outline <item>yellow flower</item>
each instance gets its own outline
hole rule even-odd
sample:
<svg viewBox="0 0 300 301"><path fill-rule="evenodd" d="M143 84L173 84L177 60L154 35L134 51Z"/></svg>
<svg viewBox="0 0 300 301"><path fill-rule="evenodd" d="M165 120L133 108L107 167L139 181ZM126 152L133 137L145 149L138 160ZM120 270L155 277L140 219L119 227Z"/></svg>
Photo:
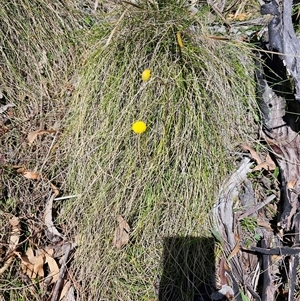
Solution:
<svg viewBox="0 0 300 301"><path fill-rule="evenodd" d="M132 129L135 133L140 134L145 132L147 127L145 123L142 121L137 121L133 123L132 128Z"/></svg>
<svg viewBox="0 0 300 301"><path fill-rule="evenodd" d="M150 79L151 75L151 71L149 69L145 69L142 74L142 80L144 81L148 81Z"/></svg>

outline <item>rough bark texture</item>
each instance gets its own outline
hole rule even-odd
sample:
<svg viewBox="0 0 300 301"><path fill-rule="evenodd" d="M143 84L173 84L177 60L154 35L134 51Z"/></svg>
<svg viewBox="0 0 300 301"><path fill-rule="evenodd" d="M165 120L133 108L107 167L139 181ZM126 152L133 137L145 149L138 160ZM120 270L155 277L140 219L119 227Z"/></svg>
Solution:
<svg viewBox="0 0 300 301"><path fill-rule="evenodd" d="M257 84L257 94L262 116L262 125L261 136L268 144L280 170L281 186L280 201L276 202L277 218L275 223L260 228L261 240L249 246L245 246L243 234L240 221L249 215L257 219L259 215L254 213L270 202L267 197L263 202L256 204L249 201L251 197L243 201L239 190L247 186L246 175L251 169L248 161L244 159L239 169L226 184L226 188L221 193L220 198L214 209L215 226L220 235L228 267L227 276L230 280L234 293L235 300L241 300L241 290L245 293L249 300L271 301L276 300L300 300L295 293L300 287L297 277L297 269L299 265L300 243L300 138L299 134L300 124L300 43L294 30L292 19L292 0L283 0L279 2L274 0L264 2L261 8L261 15L269 15L270 19L267 34L258 51L257 70L256 74ZM239 213L232 209L238 205L242 213Z"/></svg>
<svg viewBox="0 0 300 301"><path fill-rule="evenodd" d="M299 258L299 227L299 203L300 181L300 150L299 123L296 116L299 112L300 90L300 42L295 33L292 21L292 0L283 0L280 4L273 0L265 3L261 9L262 14L271 14L273 17L268 26L268 36L267 41L264 46L269 51L274 51L274 53L261 56L267 65L258 67L257 78L259 91L258 95L263 117L263 128L262 135L273 151L281 173L282 195L281 194L282 206L278 226L282 231L283 235L293 233L291 241L294 254L289 253L286 255L288 260L287 273L289 287L288 300L294 300L294 295L296 279L296 270L298 266ZM274 285L272 282L274 275L272 276L270 270L270 255L263 255L263 259L265 272L264 283L264 291L263 300L274 300ZM270 243L264 237L263 241L264 247L270 249Z"/></svg>

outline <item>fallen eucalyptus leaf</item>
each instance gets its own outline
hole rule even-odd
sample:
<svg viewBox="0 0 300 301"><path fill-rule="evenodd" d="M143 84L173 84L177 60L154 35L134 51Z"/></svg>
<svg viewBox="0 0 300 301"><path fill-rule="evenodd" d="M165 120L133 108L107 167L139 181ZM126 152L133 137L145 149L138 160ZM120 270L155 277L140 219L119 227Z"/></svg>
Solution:
<svg viewBox="0 0 300 301"><path fill-rule="evenodd" d="M121 215L117 215L117 220L119 223L118 227L116 229L114 234L113 245L119 249L123 248L121 247L127 244L129 240L129 234L130 228L128 224L123 218Z"/></svg>
<svg viewBox="0 0 300 301"><path fill-rule="evenodd" d="M262 162L261 158L260 157L256 151L251 147L247 145L242 145L241 147L244 149L249 151L252 157L257 163L257 164L261 164Z"/></svg>
<svg viewBox="0 0 300 301"><path fill-rule="evenodd" d="M27 139L30 146L34 141L35 141L38 136L38 135L47 134L55 133L57 131L53 130L38 130L36 131L30 132L27 137Z"/></svg>
<svg viewBox="0 0 300 301"><path fill-rule="evenodd" d="M268 153L264 162L262 162L255 167L254 166L253 171L259 170L259 171L263 169L270 171L274 171L276 169L276 165L274 161L272 159Z"/></svg>

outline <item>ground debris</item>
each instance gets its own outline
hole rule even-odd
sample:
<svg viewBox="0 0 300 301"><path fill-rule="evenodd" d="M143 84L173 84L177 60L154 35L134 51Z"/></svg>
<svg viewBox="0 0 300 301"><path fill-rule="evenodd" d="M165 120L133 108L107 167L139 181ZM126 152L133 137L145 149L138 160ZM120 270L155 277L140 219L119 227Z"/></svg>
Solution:
<svg viewBox="0 0 300 301"><path fill-rule="evenodd" d="M257 181L260 178L251 177L252 186L256 181L256 191L260 187L271 188L273 193L266 195L250 192L244 200L241 193L235 193L250 185L241 169L247 161L242 161L241 166L232 177L241 179L233 182L229 180L224 187L232 188L223 190L214 209L214 222L217 230L222 238L222 245L229 269L236 300L241 300L241 290L245 293L249 300L262 300L266 301L281 300L294 300L299 298L300 284L296 276L299 265L300 239L300 205L299 201L300 187L300 139L299 135L300 125L298 118L300 111L300 93L299 68L300 62L298 52L299 41L296 37L292 22L292 0L284 0L278 5L277 1L269 1L262 5L261 10L262 14L272 16L269 24L267 33L261 46L262 50L257 53L258 58L256 75L257 83L257 94L262 116L262 127L261 136L268 145L269 152L263 165L260 155L251 147L243 147L251 153L258 166L252 168L252 173L259 170L263 174L264 181ZM270 184L265 179L273 177L270 171L275 171L277 167L280 172L280 188ZM221 210L226 211L226 216L222 214ZM263 51L272 52L271 56ZM240 244L239 249L233 244ZM250 174L249 169L245 172Z"/></svg>
<svg viewBox="0 0 300 301"><path fill-rule="evenodd" d="M267 256L269 249L261 247L261 243L268 238L273 241L276 239L280 241L275 235L266 215L268 207L271 202L277 206L278 199L275 194L268 195L258 194L259 177L256 179L257 183L255 183L256 189L254 189L253 179L250 181L248 177L253 172L252 163L249 158L244 158L240 164L238 169L223 186L219 199L213 209L213 215L215 230L218 232L223 251L223 256L217 261L217 265L222 265L222 261L226 260L226 276L230 285L233 290L235 300L242 300L241 292L245 293L249 300L260 300L262 292L261 280L263 276L269 278L275 271L270 270L274 265L267 264L269 259L265 258L263 265L269 268L265 274L264 271L260 258ZM276 255L280 252L274 248L270 253ZM276 287L277 283L273 283L271 287ZM293 252L288 247L287 251ZM266 283L271 283L268 279ZM261 195L259 199L257 195ZM272 245L266 244L270 247Z"/></svg>

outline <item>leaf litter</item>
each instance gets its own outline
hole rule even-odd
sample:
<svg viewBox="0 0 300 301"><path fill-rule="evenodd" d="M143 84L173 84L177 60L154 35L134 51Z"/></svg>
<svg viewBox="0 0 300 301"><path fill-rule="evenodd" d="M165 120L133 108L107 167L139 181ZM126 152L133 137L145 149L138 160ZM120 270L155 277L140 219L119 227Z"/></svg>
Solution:
<svg viewBox="0 0 300 301"><path fill-rule="evenodd" d="M260 171L263 169L267 170L272 171L276 169L276 164L272 159L269 153L268 152L264 161L260 158L259 154L251 147L247 145L242 145L242 148L249 151L252 157L256 162L258 164L251 170L254 171Z"/></svg>
<svg viewBox="0 0 300 301"><path fill-rule="evenodd" d="M113 241L113 245L118 249L120 249L129 242L129 237L130 227L128 224L121 215L117 215L117 217L116 218L119 224L118 226L115 230Z"/></svg>
<svg viewBox="0 0 300 301"><path fill-rule="evenodd" d="M74 294L74 290L72 282L67 276L66 271L66 264L70 255L76 244L68 242L64 235L60 233L54 225L52 213L53 207L53 201L59 194L58 188L49 181L52 192L51 197L46 201L45 208L45 217L44 224L46 228L45 231L49 246L44 248L39 247L37 244L29 244L25 251L21 250L21 246L25 241L19 241L23 232L20 226L20 219L13 215L8 221L11 229L8 247L5 256L5 261L3 265L0 269L0 275L4 273L11 265L16 257L20 259L21 271L22 275L28 278L36 286L30 286L29 291L36 297L40 296L36 287L40 287L41 291L48 296L48 300L68 300L72 300ZM60 263L58 262L58 258L61 258ZM20 173L24 173L23 169Z"/></svg>
<svg viewBox="0 0 300 301"><path fill-rule="evenodd" d="M27 138L29 145L33 145L32 144L36 139L39 135L48 134L56 133L56 130L36 130L38 131L33 131L28 134Z"/></svg>
<svg viewBox="0 0 300 301"><path fill-rule="evenodd" d="M213 223L215 227L212 232L222 246L222 254L216 260L216 291L212 293L213 300L226 296L229 301L233 296L237 301L248 300L261 300L260 295L269 290L272 296L278 296L278 300L282 300L280 294L286 296L287 292L283 291L285 279L280 272L285 265L284 258L300 251L296 248L283 245L280 241L282 234L276 223L276 216L280 207L280 189L277 179L272 172L278 168L269 153L261 160L262 155L249 146L243 144L242 149L249 151L252 159L257 163L255 167L248 156L243 158L239 167L223 185L219 198L213 208ZM230 281L231 294L227 295L223 290L224 281L222 281L224 266L224 261L227 272L227 277ZM293 190L297 182L295 178L287 183L288 189ZM258 170L259 174L252 174ZM277 228L278 234L273 230Z"/></svg>
<svg viewBox="0 0 300 301"><path fill-rule="evenodd" d="M58 230L53 220L53 203L55 198L60 194L59 190L52 182L48 180L46 175L26 166L21 159L19 165L10 165L3 161L3 166L9 170L14 170L24 178L31 181L24 182L24 186L37 185L42 184L50 189L51 193L47 200L41 203L43 207L42 211L38 209L40 213L44 213L42 217L34 222L30 216L21 217L13 216L7 220L7 228L10 228L9 237L7 237L7 247L2 250L3 263L0 266L0 275L6 272L11 265L20 263L20 277L28 288L28 293L32 295L35 299L52 300L74 300L74 279L69 278L66 267L70 255L76 244L69 242L63 233ZM57 132L57 130L39 130L28 133L27 140L29 146L33 144L39 136L52 134ZM28 231L20 227L21 222L27 227ZM12 106L8 106L2 109L8 109ZM56 150L50 147L51 152ZM26 199L21 202L26 202Z"/></svg>
<svg viewBox="0 0 300 301"><path fill-rule="evenodd" d="M11 231L10 235L9 244L6 256L5 256L7 259L4 264L0 270L0 275L4 273L10 266L12 263L14 258L13 254L17 247L20 239L21 231L19 223L19 218L15 216L14 216L9 219L9 222L11 226Z"/></svg>

